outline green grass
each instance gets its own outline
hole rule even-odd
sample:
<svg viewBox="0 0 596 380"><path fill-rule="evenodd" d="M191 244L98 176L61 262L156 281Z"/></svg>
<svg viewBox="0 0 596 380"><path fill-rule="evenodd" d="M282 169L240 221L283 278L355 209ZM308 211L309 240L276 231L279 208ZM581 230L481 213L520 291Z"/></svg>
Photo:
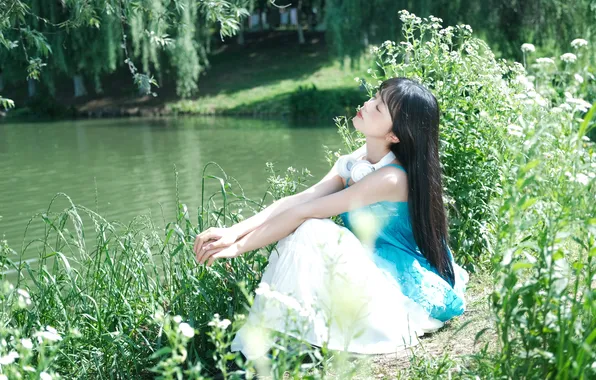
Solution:
<svg viewBox="0 0 596 380"><path fill-rule="evenodd" d="M169 102L166 107L173 112L199 114L241 114L264 115L290 115L289 97L298 87L315 85L320 91L347 90L358 91L358 85L353 78L362 76L363 69L351 67L347 60L344 65L330 57L325 44L321 40L323 36L318 34L306 35L307 43L301 46L291 40L292 33L284 39L275 39L241 48L237 46L230 46L215 54L211 60L212 68L207 71L205 76L200 79L198 96L192 99ZM366 67L363 58L361 67Z"/></svg>

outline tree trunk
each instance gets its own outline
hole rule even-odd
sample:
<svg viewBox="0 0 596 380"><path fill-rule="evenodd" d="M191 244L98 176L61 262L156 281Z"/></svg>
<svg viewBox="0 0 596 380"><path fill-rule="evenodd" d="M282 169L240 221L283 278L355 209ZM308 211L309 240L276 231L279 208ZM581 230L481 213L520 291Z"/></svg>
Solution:
<svg viewBox="0 0 596 380"><path fill-rule="evenodd" d="M31 98L35 96L36 94L36 82L34 79L30 78L28 80L28 96Z"/></svg>
<svg viewBox="0 0 596 380"><path fill-rule="evenodd" d="M243 46L245 45L244 30L244 23L242 20L240 23L240 29L239 29L237 41L238 45Z"/></svg>
<svg viewBox="0 0 596 380"><path fill-rule="evenodd" d="M305 44L305 39L303 31L301 25L298 25L298 34L299 44Z"/></svg>
<svg viewBox="0 0 596 380"><path fill-rule="evenodd" d="M73 76L74 90L74 96L77 97L83 96L87 94L87 92L82 75L78 74L77 74Z"/></svg>
<svg viewBox="0 0 596 380"><path fill-rule="evenodd" d="M299 0L297 6L296 12L297 16L297 19L296 28L297 26L299 44L305 44L305 40L304 35L300 21L300 11L302 8L302 2L303 1Z"/></svg>

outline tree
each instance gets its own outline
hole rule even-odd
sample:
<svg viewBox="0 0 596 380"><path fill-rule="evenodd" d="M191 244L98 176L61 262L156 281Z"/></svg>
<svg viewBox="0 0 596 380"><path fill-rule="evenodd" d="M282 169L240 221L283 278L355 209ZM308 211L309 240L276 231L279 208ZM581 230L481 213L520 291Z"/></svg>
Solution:
<svg viewBox="0 0 596 380"><path fill-rule="evenodd" d="M0 62L4 80L43 79L43 83L51 90L55 75L61 73L71 76L77 95L85 91L83 77L93 78L96 90L101 90L100 74L113 71L124 61L128 66L135 82L144 94L151 93L151 86L157 83L152 73L158 73L166 58L177 70L176 83L179 96L189 96L196 91L199 74L208 64L207 57L212 30L218 25L221 38L232 36L238 31L241 19L249 14L246 10L249 0L68 0L57 1L36 0L0 0ZM13 105L1 96L0 101L6 106ZM141 71L133 63L137 59L141 60Z"/></svg>

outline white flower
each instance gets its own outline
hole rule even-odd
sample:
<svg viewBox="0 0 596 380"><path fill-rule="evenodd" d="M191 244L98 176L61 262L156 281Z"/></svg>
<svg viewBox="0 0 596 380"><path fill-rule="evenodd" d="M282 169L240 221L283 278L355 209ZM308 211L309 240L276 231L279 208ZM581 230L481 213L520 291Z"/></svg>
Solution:
<svg viewBox="0 0 596 380"><path fill-rule="evenodd" d="M179 324L180 323L182 322L182 317L179 315L177 315L173 317L174 322Z"/></svg>
<svg viewBox="0 0 596 380"><path fill-rule="evenodd" d="M220 322L219 326L220 328L225 330L231 323L231 321L227 319L224 319Z"/></svg>
<svg viewBox="0 0 596 380"><path fill-rule="evenodd" d="M45 371L40 373L40 380L52 380L52 376L46 372Z"/></svg>
<svg viewBox="0 0 596 380"><path fill-rule="evenodd" d="M8 377L6 375L2 374L0 374L0 380L8 380Z"/></svg>
<svg viewBox="0 0 596 380"><path fill-rule="evenodd" d="M574 111L577 111L586 112L591 108L592 104L584 100L579 98L575 98L571 96L566 98L566 103L573 105L575 105Z"/></svg>
<svg viewBox="0 0 596 380"><path fill-rule="evenodd" d="M18 289L17 292L17 293L25 298L30 298L30 296L28 292L26 290L22 289Z"/></svg>
<svg viewBox="0 0 596 380"><path fill-rule="evenodd" d="M577 60L577 56L575 54L571 53L566 53L562 55L561 54L560 59L563 61L568 63L572 63L576 61Z"/></svg>
<svg viewBox="0 0 596 380"><path fill-rule="evenodd" d="M582 173L580 173L575 176L575 181L585 186L586 185L589 183L589 177Z"/></svg>
<svg viewBox="0 0 596 380"><path fill-rule="evenodd" d="M521 47L522 52L527 53L531 52L535 52L535 47L533 44L527 43L523 43Z"/></svg>
<svg viewBox="0 0 596 380"><path fill-rule="evenodd" d="M528 91L529 91L534 89L534 85L532 81L527 77L523 75L518 75L515 79L516 82L520 84Z"/></svg>
<svg viewBox="0 0 596 380"><path fill-rule="evenodd" d="M578 38L579 39L575 39L571 42L571 46L576 49L581 48L579 47L584 47L588 45L588 41Z"/></svg>
<svg viewBox="0 0 596 380"><path fill-rule="evenodd" d="M8 365L13 363L19 356L18 352L12 351L9 354L4 356L0 357L0 365Z"/></svg>
<svg viewBox="0 0 596 380"><path fill-rule="evenodd" d="M195 332L194 330L189 324L185 323L181 323L179 326L178 330L186 337L188 338L192 338L195 334Z"/></svg>
<svg viewBox="0 0 596 380"><path fill-rule="evenodd" d="M359 77L355 77L354 79L357 83L358 81L359 83L360 79Z"/></svg>
<svg viewBox="0 0 596 380"><path fill-rule="evenodd" d="M46 326L46 330L44 331L38 332L37 335L41 343L41 339L43 339L54 342L54 341L58 341L62 340L62 337L58 334L56 330L50 326Z"/></svg>
<svg viewBox="0 0 596 380"><path fill-rule="evenodd" d="M31 339L25 338L26 339L21 339L21 343L23 347L29 350L33 348L33 345Z"/></svg>
<svg viewBox="0 0 596 380"><path fill-rule="evenodd" d="M162 321L164 316L162 312L159 310L153 314L153 319L157 321Z"/></svg>
<svg viewBox="0 0 596 380"><path fill-rule="evenodd" d="M536 63L541 64L547 65L548 64L555 64L555 61L553 59L549 58L544 58L538 58L536 59Z"/></svg>
<svg viewBox="0 0 596 380"><path fill-rule="evenodd" d="M523 129L519 126L512 124L507 127L508 131L509 134L515 136L519 137L523 137Z"/></svg>
<svg viewBox="0 0 596 380"><path fill-rule="evenodd" d="M562 108L558 107L554 107L549 110L553 113L561 113L563 111Z"/></svg>
<svg viewBox="0 0 596 380"><path fill-rule="evenodd" d="M584 79L580 74L576 73L575 75L574 73L574 78L578 83L582 84L584 81Z"/></svg>

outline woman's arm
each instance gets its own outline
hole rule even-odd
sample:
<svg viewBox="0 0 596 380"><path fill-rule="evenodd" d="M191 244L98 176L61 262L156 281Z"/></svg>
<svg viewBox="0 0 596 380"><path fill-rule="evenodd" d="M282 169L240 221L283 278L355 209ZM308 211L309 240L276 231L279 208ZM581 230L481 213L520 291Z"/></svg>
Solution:
<svg viewBox="0 0 596 380"><path fill-rule="evenodd" d="M336 170L336 165L335 165L324 178L316 184L301 193L286 197L276 201L272 204L257 214L246 220L236 224L229 228L210 228L202 232L196 237L193 248L196 258L198 262L204 262L204 257L214 254L230 246L246 235L258 228L268 221L274 218L285 211L314 200L339 191L343 188L343 183ZM210 250L206 251L203 246L209 244Z"/></svg>
<svg viewBox="0 0 596 380"><path fill-rule="evenodd" d="M255 250L280 240L296 230L304 221L310 218L325 218L382 201L394 199L398 188L403 187L403 181L408 181L405 175L401 170L394 168L386 168L373 173L346 189L332 194L311 200L284 210L266 221L260 226L224 250L217 249L217 245L212 243L203 247L204 252L201 256L200 263L208 262L208 266L217 258L235 257L243 253Z"/></svg>
<svg viewBox="0 0 596 380"><path fill-rule="evenodd" d="M257 214L243 221L238 223L231 227L238 235L238 239L251 232L284 211L313 200L342 190L343 183L336 170L335 165L327 175L314 185L300 193L282 198L276 201L266 208Z"/></svg>

